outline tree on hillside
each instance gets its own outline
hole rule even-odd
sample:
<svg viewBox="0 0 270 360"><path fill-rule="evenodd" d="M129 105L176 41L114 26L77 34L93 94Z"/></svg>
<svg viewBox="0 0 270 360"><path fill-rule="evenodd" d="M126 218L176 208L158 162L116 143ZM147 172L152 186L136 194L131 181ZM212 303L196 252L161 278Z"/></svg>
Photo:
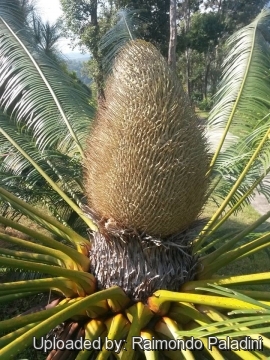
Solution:
<svg viewBox="0 0 270 360"><path fill-rule="evenodd" d="M182 24L178 41L179 41L178 51L183 54L186 60L182 72L183 73L189 96L197 89L199 88L204 98L207 98L207 94L211 70L214 69L216 58L217 58L218 46L226 29L225 25L221 20L220 14L212 12L208 13L204 13L196 12L190 19L189 29L186 33L184 24ZM200 65L201 73L200 80L197 76L194 80L194 74L198 69L198 63L194 64L195 58L202 63ZM185 67L189 70L187 75ZM216 84L218 79L213 79ZM216 87L214 83L212 87ZM196 57L195 54L199 54Z"/></svg>
<svg viewBox="0 0 270 360"><path fill-rule="evenodd" d="M202 2L195 0L183 0L178 2L178 16L179 26L178 49L178 63L180 74L186 86L187 92L191 98L207 99L208 93L212 94L215 92L220 74L221 64L224 57L224 44L226 40L233 32L249 23L254 16L257 15L268 2L267 0L261 0L257 1L249 0L226 0L222 1L218 0L211 0Z"/></svg>
<svg viewBox="0 0 270 360"><path fill-rule="evenodd" d="M194 92L198 92L205 98L216 89L223 49L224 40L236 30L250 22L253 17L260 12L268 0L223 0L211 0L207 1L191 0L174 0L177 8L178 40L178 52L180 71L190 98ZM114 24L114 14L121 8L140 9L139 17L143 18L145 23L140 30L140 37L153 43L166 58L168 54L170 35L170 0L121 0L101 1L93 0L89 1L83 0L61 0L64 16L65 28L81 46L83 46L93 55L89 63L89 70L96 83L99 96L103 96L104 78L104 70L102 64L102 54L99 48L99 42L102 37ZM198 67L202 69L198 89L194 79L194 71L198 71ZM191 68L195 58L200 59L204 62L203 66L196 63L196 69Z"/></svg>
<svg viewBox="0 0 270 360"><path fill-rule="evenodd" d="M150 41L157 46L163 55L167 56L168 52L169 32L169 0L135 0L129 1L125 0L105 1L98 1L94 0L90 1L80 0L60 0L64 14L64 22L67 31L79 45L84 46L90 53L93 56L89 62L89 68L97 86L98 96L103 96L104 78L104 71L102 65L102 55L99 48L99 42L103 35L115 24L115 20L114 16L119 9L127 7L131 9L139 9L140 11L136 16L144 18L144 24L140 31L140 37L147 41Z"/></svg>
<svg viewBox="0 0 270 360"><path fill-rule="evenodd" d="M47 55L51 55L55 53L57 50L57 44L59 40L63 37L63 33L61 28L61 24L60 20L59 20L52 24L51 25L48 21L44 23L39 16L37 16L33 15L31 25L32 29L33 28L35 40L38 45L42 48Z"/></svg>
<svg viewBox="0 0 270 360"><path fill-rule="evenodd" d="M91 53L92 57L90 61L91 69L91 77L93 77L97 87L98 97L104 98L103 87L104 89L104 77L102 65L102 59L99 47L99 42L101 38L110 27L111 18L115 8L112 2L92 0L91 1L81 0L61 0L62 9L64 14L63 18L67 33L73 37L73 41L77 41L78 45L83 46Z"/></svg>
<svg viewBox="0 0 270 360"><path fill-rule="evenodd" d="M254 17L254 15L259 13L269 2L268 0L208 0L202 2L201 9L204 11L216 11L222 14L227 25L231 32L232 32L248 24Z"/></svg>
<svg viewBox="0 0 270 360"><path fill-rule="evenodd" d="M43 22L40 16L37 11L34 0L14 0L6 1L0 0L0 5L2 9L5 9L5 12L10 15L11 19L13 17L20 22L21 31L27 28L33 32L34 36L33 40L35 44L39 46L46 54L56 59L57 49L57 43L59 39L63 36L63 32L61 28L61 24L60 20L56 21L53 25L48 22Z"/></svg>

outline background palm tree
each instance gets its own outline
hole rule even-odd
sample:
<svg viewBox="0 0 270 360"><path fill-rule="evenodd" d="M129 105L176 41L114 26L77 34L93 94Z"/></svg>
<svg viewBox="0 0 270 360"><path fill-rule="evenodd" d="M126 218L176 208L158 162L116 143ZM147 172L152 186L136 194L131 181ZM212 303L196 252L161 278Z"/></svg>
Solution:
<svg viewBox="0 0 270 360"><path fill-rule="evenodd" d="M103 345L99 351L52 351L48 358L106 359L112 356L123 360L133 358L154 359L158 358L185 359L201 358L201 352L180 349L176 351L150 351L138 348L134 351L131 340L136 336L146 339L176 339L191 336L200 337L206 358L222 359L226 358L263 359L267 357L257 349L248 352L233 350L224 353L217 345L210 350L207 343L209 335L240 337L249 335L256 340L261 339L265 348L270 348L270 341L264 334L269 332L269 320L270 292L250 290L235 291L236 285L269 285L269 272L223 277L214 274L223 267L269 246L270 232L259 235L253 231L270 216L270 211L246 229L221 236L217 229L248 201L269 169L269 103L267 98L269 89L269 11L264 11L248 26L242 29L229 40L230 48L224 70L224 75L208 125L211 131L223 129L223 133L208 168L208 178L212 181L207 195L221 198L220 205L206 226L184 229L196 270L193 279L184 283L178 291L166 283L158 284L140 301L134 301L133 295L128 296L118 285L97 290L95 277L90 272L89 252L91 248L89 240L66 224L63 207L71 209L91 231L91 239L104 236L104 228L111 229L105 234L107 241L112 241L112 223L103 223L109 219L97 219L96 215L85 208L81 175L89 124L93 115L86 93L66 77L52 60L47 58L31 40L31 30L17 31L15 17L3 8L0 21L0 84L2 88L0 128L1 142L1 181L0 196L2 204L26 216L47 230L45 234L14 221L7 216L0 216L0 222L31 237L32 241L26 241L0 232L0 239L17 245L28 251L17 251L1 248L0 264L5 267L35 271L48 275L42 279L0 284L0 302L6 302L48 290L59 292L61 297L42 310L15 318L1 321L0 358L10 359L33 343L33 336L39 338L64 321L64 331L58 335L61 340L84 338L90 340L107 338L117 340L127 340L119 354L113 353ZM42 201L51 206L55 216L50 216L39 208ZM171 233L166 233L165 239L155 234L155 246L161 245ZM123 51L116 60L121 64ZM169 237L168 246L172 246L173 238ZM146 48L157 53L150 44ZM139 228L137 236L145 236ZM116 235L123 231L117 226ZM242 243L248 235L249 242ZM60 237L62 241L55 240L54 236ZM227 138L228 130L233 136ZM131 41L126 48L135 44ZM106 265L113 270L113 264Z"/></svg>

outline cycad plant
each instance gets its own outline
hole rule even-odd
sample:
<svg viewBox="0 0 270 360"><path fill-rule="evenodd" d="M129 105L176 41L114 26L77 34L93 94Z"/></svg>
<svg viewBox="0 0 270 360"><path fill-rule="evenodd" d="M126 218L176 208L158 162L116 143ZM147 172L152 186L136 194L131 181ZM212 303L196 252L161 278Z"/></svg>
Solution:
<svg viewBox="0 0 270 360"><path fill-rule="evenodd" d="M215 274L220 268L267 248L270 237L270 232L259 234L254 231L270 216L270 211L245 229L221 235L219 227L247 203L257 188L269 195L268 189L262 181L269 170L269 76L270 62L269 35L270 11L264 11L249 25L231 37L222 80L208 123L208 133L219 135L218 144L214 149L208 145L204 131L200 126L175 75L154 46L141 40L130 40L117 55L95 118L91 126L92 110L87 103L87 95L62 75L55 64L47 59L31 41L31 34L16 30L16 25L4 10L0 21L1 155L1 177L0 200L6 215L0 217L0 222L29 236L29 241L0 232L0 240L21 246L24 252L1 248L0 263L3 269L20 269L45 275L41 278L0 284L0 301L4 303L46 291L53 291L59 296L42 309L0 322L0 359L15 359L23 349L33 344L48 353L48 359L203 359L266 359L267 355L262 350L270 349L269 328L270 291L236 289L241 285L269 285L270 272L222 277ZM207 222L200 220L200 213L207 200L212 197L220 204L215 214ZM25 226L9 217L14 213L24 215L45 229L46 233ZM67 220L74 214L80 225L76 231ZM43 208L52 210L52 216Z"/></svg>

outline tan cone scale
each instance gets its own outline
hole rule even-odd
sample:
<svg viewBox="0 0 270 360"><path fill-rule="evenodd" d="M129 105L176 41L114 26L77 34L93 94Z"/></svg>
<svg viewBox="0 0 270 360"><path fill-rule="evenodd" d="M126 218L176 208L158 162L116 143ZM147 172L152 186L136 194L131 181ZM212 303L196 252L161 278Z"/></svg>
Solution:
<svg viewBox="0 0 270 360"><path fill-rule="evenodd" d="M85 179L88 204L102 219L114 219L121 227L133 229L164 238L187 229L197 217L204 203L207 186L206 174L208 162L206 140L179 81L157 49L151 44L141 40L136 40L128 43L117 57L112 74L107 83L104 105L100 107L88 142L85 165Z"/></svg>

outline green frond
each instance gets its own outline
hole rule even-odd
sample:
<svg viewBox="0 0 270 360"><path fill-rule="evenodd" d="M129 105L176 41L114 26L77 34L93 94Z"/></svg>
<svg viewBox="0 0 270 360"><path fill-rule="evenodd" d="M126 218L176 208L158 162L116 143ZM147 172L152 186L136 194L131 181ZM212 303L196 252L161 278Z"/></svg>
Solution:
<svg viewBox="0 0 270 360"><path fill-rule="evenodd" d="M63 152L78 151L83 155L82 147L85 139L85 131L88 127L94 112L89 105L89 93L77 85L61 70L60 66L42 52L35 44L30 30L26 34L18 29L11 28L2 16L0 23L0 52L1 57L0 84L1 93L0 106L26 131L32 135L38 148L43 150L49 147L53 147Z"/></svg>
<svg viewBox="0 0 270 360"><path fill-rule="evenodd" d="M34 158L31 157L31 153L24 150L16 141L12 135L10 136L4 129L4 127L0 127L0 134L15 148L18 153L20 153L23 158L29 162L32 166L43 178L54 191L69 205L71 209L75 211L90 228L94 227L92 221L83 214L79 206L62 190L61 185L57 184L41 167ZM54 175L56 171L56 174L59 181L60 179L62 184L64 179L60 176L59 180L59 171L54 170L56 169L51 165L53 163L47 159L46 161L54 171L53 170ZM63 188L67 187L67 183L63 183ZM73 199L74 197L74 191L71 191ZM77 201L79 199L76 197Z"/></svg>
<svg viewBox="0 0 270 360"><path fill-rule="evenodd" d="M111 70L112 65L115 58L119 52L128 41L138 38L140 30L143 25L145 21L141 10L133 10L125 8L126 9L120 9L115 15L115 24L102 38L99 45L101 51L103 55L103 61L105 72L108 74Z"/></svg>
<svg viewBox="0 0 270 360"><path fill-rule="evenodd" d="M0 51L1 55L0 78L1 95L0 99L1 115L0 128L1 136L0 149L1 153L0 164L1 184L5 186L7 190L11 190L22 199L35 201L39 192L39 201L47 204L58 219L66 224L74 210L79 214L71 221L81 228L81 233L85 233L85 222L89 223L88 219L80 221L79 217L83 216L77 205L81 204L82 192L81 186L82 170L80 162L83 156L83 147L90 122L93 115L93 110L89 104L89 92L75 84L61 69L59 65L55 63L43 53L33 41L33 35L29 28L19 29L13 21L10 27L3 17L9 20L14 14L9 14L5 7L0 6L0 16L2 16L0 23ZM67 203L75 201L76 205L63 204L63 198ZM63 190L52 191L50 185L59 190L59 185ZM33 165L35 162L43 172ZM22 148L24 154L18 149ZM4 134L9 134L9 138Z"/></svg>
<svg viewBox="0 0 270 360"><path fill-rule="evenodd" d="M198 289L226 297L230 299L235 299L243 301L247 304L251 304L262 309L260 310L235 310L229 312L228 315L242 315L238 317L227 318L228 320L223 318L222 321L215 321L206 326L197 327L196 329L188 331L181 331L177 333L182 336L193 336L197 338L208 336L215 336L219 339L225 339L228 337L251 336L254 338L255 333L261 333L256 335L263 341L263 337L259 335L265 333L269 333L270 327L269 325L270 321L270 308L268 304L255 300L239 292L216 285L211 285L207 288L198 288Z"/></svg>
<svg viewBox="0 0 270 360"><path fill-rule="evenodd" d="M199 239L196 240L195 251L199 250L203 243L229 217L231 213L239 211L242 207L250 202L256 188L269 198L269 186L263 181L270 168L270 150L269 133L270 104L268 96L270 81L270 47L266 30L270 23L270 10L264 10L252 23L235 33L228 41L229 52L225 61L223 75L219 90L216 96L216 103L209 116L208 123L208 131L219 134L219 143L211 161L209 173L213 180L218 179L212 193L215 199L219 201L219 208L202 231ZM228 210L229 205L232 210Z"/></svg>
<svg viewBox="0 0 270 360"><path fill-rule="evenodd" d="M222 147L227 135L228 131L242 140L259 127L266 123L269 113L270 103L267 96L267 92L269 87L269 53L270 53L266 29L269 24L270 18L270 12L265 10L249 25L241 29L228 39L227 45L230 50L225 59L223 66L223 75L219 90L215 96L215 100L216 104L209 115L209 125L210 130L223 129L224 132L212 161L211 167L213 167Z"/></svg>
<svg viewBox="0 0 270 360"><path fill-rule="evenodd" d="M25 333L18 337L15 341L18 346L14 346L14 342L3 347L0 351L0 356L8 358L14 356L18 353L22 351L25 347L29 346L33 340L33 335L37 338L41 337L44 333L44 331L47 332L62 322L73 316L82 311L95 305L99 301L103 300L110 299L117 296L121 298L125 296L119 288L115 287L116 288L112 288L104 290L86 297L72 304L46 319L42 321L37 324L32 328Z"/></svg>
<svg viewBox="0 0 270 360"><path fill-rule="evenodd" d="M270 113L270 104L267 94L269 90L270 74L270 49L266 29L270 21L270 12L266 9L256 18L254 22L235 33L227 42L229 50L223 66L223 75L219 90L215 97L216 104L210 113L208 120L208 131L218 135L219 143L217 147L210 166L211 175L220 174L222 179L215 192L224 199L228 188L235 184L242 173L243 178L231 195L227 202L232 204L245 193L245 188L249 188L256 177L266 172L269 167L270 150L268 138L263 139L267 132ZM253 162L246 166L253 154L257 154ZM270 194L265 189L265 193ZM248 202L249 198L244 201Z"/></svg>
<svg viewBox="0 0 270 360"><path fill-rule="evenodd" d="M5 202L7 202L16 210L22 214L26 216L61 239L65 240L74 245L77 249L78 253L74 250L66 247L62 244L54 240L52 247L57 249L60 247L64 246L62 249L64 254L72 253L71 258L78 260L78 254L80 259L79 263L83 261L80 257L80 253L84 252L88 255L89 247L89 241L81 236L76 232L70 228L64 225L56 219L51 216L49 216L41 210L28 204L22 200L10 193L6 190L0 187L0 199ZM26 229L19 224L14 224L13 222L12 227L27 234L31 231ZM5 218L1 217L1 223L5 225L5 224L10 223L10 220ZM47 245L50 239L44 239L44 237L41 233L40 235L43 239ZM34 237L37 236L35 232Z"/></svg>
<svg viewBox="0 0 270 360"><path fill-rule="evenodd" d="M85 233L86 229L85 223L79 220L79 216L72 215L73 211L57 192L53 191L49 185L43 177L32 165L15 147L11 147L10 142L3 136L0 145L0 181L2 185L6 190L10 191L21 199L33 204L39 203L48 206L49 210L61 221L70 225L74 225L76 229L80 229L80 233ZM82 167L80 157L76 156L72 156L53 149L41 151L34 145L31 136L21 130L10 120L8 116L0 112L0 126L6 133L11 134L13 139L41 168L54 182L63 188L64 192L74 200L77 205L81 206L83 197L82 180Z"/></svg>

